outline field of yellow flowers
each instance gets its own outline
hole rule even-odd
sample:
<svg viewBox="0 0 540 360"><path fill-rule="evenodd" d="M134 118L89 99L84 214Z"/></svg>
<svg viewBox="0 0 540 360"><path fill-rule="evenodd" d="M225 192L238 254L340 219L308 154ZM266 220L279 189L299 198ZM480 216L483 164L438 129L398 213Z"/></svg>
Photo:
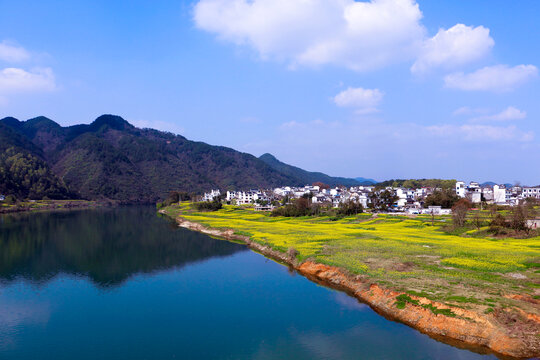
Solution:
<svg viewBox="0 0 540 360"><path fill-rule="evenodd" d="M476 237L467 232L459 236L446 233L440 228L451 220L446 217L438 217L433 224L429 216L406 217L402 216L361 214L340 219L324 217L307 217L295 218L271 217L268 213L256 212L248 208L229 206L215 212L195 212L188 203L168 207L164 211L171 217L180 216L188 220L200 223L208 227L233 229L237 233L250 236L252 240L284 252L291 248L297 249L299 260L311 259L318 262L343 268L352 273L367 277L377 283L414 294L467 307L480 305L490 312L495 305L510 306L512 301L503 295L511 294L527 294L538 299L540 294L540 237L524 239Z"/></svg>

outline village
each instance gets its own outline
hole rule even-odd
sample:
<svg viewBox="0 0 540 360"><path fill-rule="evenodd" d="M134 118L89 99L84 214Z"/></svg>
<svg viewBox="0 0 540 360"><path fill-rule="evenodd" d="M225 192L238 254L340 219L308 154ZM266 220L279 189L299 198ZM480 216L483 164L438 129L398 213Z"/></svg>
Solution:
<svg viewBox="0 0 540 360"><path fill-rule="evenodd" d="M369 208L374 194L386 191L393 195L394 203L388 208L388 212L396 212L412 214L424 214L447 215L451 213L451 209L436 205L426 205L425 199L436 192L443 192L443 188L435 187L405 188L392 186L381 188L374 185L346 187L340 186L332 188L322 183L300 187L285 186L272 189L252 189L245 191L227 191L223 193L218 189L205 193L199 200L206 201L212 201L216 199L222 199L229 204L244 205L252 204L259 211L270 211L280 205L288 203L291 199L308 198L312 204L330 205L337 208L343 203L350 202L358 203L365 209ZM473 204L480 206L493 204L503 206L515 206L530 198L540 201L540 186L532 187L516 185L481 185L477 182L466 183L462 181L456 181L454 190L447 190L455 194L458 198L467 199Z"/></svg>

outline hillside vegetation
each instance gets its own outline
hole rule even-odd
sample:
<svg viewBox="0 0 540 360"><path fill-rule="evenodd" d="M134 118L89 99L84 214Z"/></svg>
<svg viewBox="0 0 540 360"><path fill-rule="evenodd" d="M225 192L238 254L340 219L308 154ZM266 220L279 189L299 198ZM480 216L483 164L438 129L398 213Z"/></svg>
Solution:
<svg viewBox="0 0 540 360"><path fill-rule="evenodd" d="M314 176L300 172L296 173L284 172L249 154L239 152L229 148L191 141L182 136L150 129L137 129L119 116L103 115L90 124L64 127L43 116L25 121L9 118L0 119L0 149L3 155L0 160L1 192L24 198L57 198L78 197L91 200L110 199L128 203L151 203L165 198L170 191L201 192L214 188L236 190L256 187L265 188L288 185L305 185L317 180L334 184L340 183L340 178L331 178L326 175Z"/></svg>

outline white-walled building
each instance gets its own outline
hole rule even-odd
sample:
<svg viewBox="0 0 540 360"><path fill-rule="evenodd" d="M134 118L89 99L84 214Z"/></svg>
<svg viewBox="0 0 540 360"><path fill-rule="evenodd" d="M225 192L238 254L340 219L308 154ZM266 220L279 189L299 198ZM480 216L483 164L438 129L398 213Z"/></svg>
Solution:
<svg viewBox="0 0 540 360"><path fill-rule="evenodd" d="M457 181L456 184L456 192L457 196L462 197L460 198L465 198L466 194L466 189L465 182L461 181Z"/></svg>
<svg viewBox="0 0 540 360"><path fill-rule="evenodd" d="M403 208L409 203L413 203L414 201L415 195L415 191L409 189L399 188L395 190L395 192L399 199L398 198L397 205L398 207Z"/></svg>
<svg viewBox="0 0 540 360"><path fill-rule="evenodd" d="M469 185L465 185L465 182L461 181L456 181L456 195L462 198L466 198L474 203L478 203L482 201L482 189L478 182L470 182Z"/></svg>
<svg viewBox="0 0 540 360"><path fill-rule="evenodd" d="M215 190L212 190L208 193L204 193L203 200L204 201L212 201L216 198L218 198L221 194L219 189Z"/></svg>
<svg viewBox="0 0 540 360"><path fill-rule="evenodd" d="M509 203L512 196L512 193L509 188L508 190L505 185L494 185L493 189L494 201L497 204L505 204Z"/></svg>
<svg viewBox="0 0 540 360"><path fill-rule="evenodd" d="M532 197L538 199L540 199L540 187L523 187L522 190L522 198L526 199L527 198Z"/></svg>

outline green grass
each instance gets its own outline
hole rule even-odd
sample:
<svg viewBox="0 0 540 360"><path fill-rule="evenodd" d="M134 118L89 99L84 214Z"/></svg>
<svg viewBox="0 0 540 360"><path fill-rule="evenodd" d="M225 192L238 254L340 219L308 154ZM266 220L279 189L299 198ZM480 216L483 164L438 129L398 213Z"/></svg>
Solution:
<svg viewBox="0 0 540 360"><path fill-rule="evenodd" d="M400 309L404 309L408 303L422 307L429 310L433 313L437 315L438 314L442 314L446 316L454 317L457 315L449 309L441 309L436 307L431 304L420 304L418 300L412 299L409 295L405 294L401 294L396 297L396 301L395 306Z"/></svg>
<svg viewBox="0 0 540 360"><path fill-rule="evenodd" d="M496 239L490 237L472 236L465 231L448 234L443 229L450 220L447 216L436 217L434 227L429 216L408 217L404 216L380 215L372 218L369 213L337 219L326 217L309 217L295 218L273 217L266 213L235 206L227 206L216 212L195 212L188 202L162 209L171 217L181 216L188 220L197 222L209 227L234 229L237 234L247 235L254 241L285 253L290 248L297 249L299 261L310 260L343 268L354 274L365 276L378 283L416 295L436 300L485 307L485 298L492 298L494 305L508 302L501 294L510 293L526 293L532 295L540 285L538 270L540 262L540 237L521 239L508 238Z"/></svg>

